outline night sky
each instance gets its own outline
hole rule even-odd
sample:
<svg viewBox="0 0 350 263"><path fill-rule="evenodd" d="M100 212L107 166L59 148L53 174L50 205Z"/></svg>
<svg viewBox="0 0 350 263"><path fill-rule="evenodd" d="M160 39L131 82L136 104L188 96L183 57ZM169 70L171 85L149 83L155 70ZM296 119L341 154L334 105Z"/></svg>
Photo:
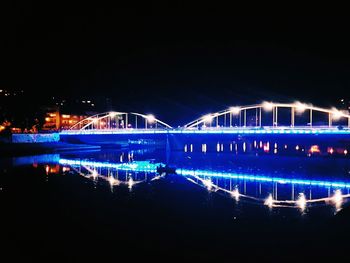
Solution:
<svg viewBox="0 0 350 263"><path fill-rule="evenodd" d="M111 98L113 110L151 113L172 124L182 124L208 112L220 110L229 106L263 101L289 101L300 100L322 106L332 106L341 98L349 99L350 43L348 36L348 21L346 17L325 15L313 16L309 14L301 15L281 14L277 16L265 13L244 15L239 9L188 6L179 4L175 6L161 6L155 5L126 7L82 6L35 5L27 2L6 7L2 16L1 71L0 86L9 90L22 89L30 96L45 99L50 96L58 96L76 98L94 98L100 96Z"/></svg>

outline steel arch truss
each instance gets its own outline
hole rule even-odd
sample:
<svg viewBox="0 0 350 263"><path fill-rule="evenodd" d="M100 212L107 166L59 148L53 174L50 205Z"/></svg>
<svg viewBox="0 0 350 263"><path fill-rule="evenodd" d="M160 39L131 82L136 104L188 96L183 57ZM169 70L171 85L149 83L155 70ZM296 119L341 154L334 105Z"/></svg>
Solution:
<svg viewBox="0 0 350 263"><path fill-rule="evenodd" d="M242 127L253 126L258 127L269 126L275 127L279 126L279 121L278 117L279 109L286 108L290 110L289 121L289 127L295 127L297 115L301 115L308 111L308 120L305 124L305 126L309 127L315 126L313 121L314 113L319 112L325 115L324 127L325 126L331 127L340 120L347 120L346 126L350 127L350 115L346 112L335 109L337 108L328 109L317 107L310 104L305 104L300 102L290 103L282 103L264 102L259 104L244 106L233 107L214 113L205 115L191 122L187 123L184 127L184 129L219 127L233 127L237 126ZM269 123L265 123L262 121L264 112L272 112L272 117ZM254 125L247 123L247 113L253 111L255 115L254 121ZM233 118L239 118L239 125L233 125Z"/></svg>
<svg viewBox="0 0 350 263"><path fill-rule="evenodd" d="M72 126L69 130L105 130L128 129L171 129L172 127L166 123L161 121L157 119L152 115L146 115L138 113L130 112L132 113L122 112L105 112L88 117L80 121Z"/></svg>

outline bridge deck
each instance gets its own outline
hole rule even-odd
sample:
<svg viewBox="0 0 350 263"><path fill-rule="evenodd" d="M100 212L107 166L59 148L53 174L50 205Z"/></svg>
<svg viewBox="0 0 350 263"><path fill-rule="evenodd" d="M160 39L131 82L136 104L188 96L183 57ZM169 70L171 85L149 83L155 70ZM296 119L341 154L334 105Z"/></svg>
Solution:
<svg viewBox="0 0 350 263"><path fill-rule="evenodd" d="M108 129L74 130L65 130L60 132L61 135L77 135L120 134L186 134L350 134L350 128L345 128L341 129L334 127L293 127L295 128L287 127L265 127L261 128L251 127L242 127L226 128L220 127L218 128L192 129Z"/></svg>

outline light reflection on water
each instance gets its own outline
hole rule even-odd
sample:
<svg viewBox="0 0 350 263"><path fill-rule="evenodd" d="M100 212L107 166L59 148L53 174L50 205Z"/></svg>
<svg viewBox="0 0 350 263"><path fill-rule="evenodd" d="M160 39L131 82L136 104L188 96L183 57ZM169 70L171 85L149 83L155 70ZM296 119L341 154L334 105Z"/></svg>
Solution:
<svg viewBox="0 0 350 263"><path fill-rule="evenodd" d="M59 162L62 167L62 171L67 172L73 172L82 176L85 178L90 179L97 183L101 181L109 183L111 187L123 185L127 186L131 190L135 185L160 179L163 175L158 175L156 169L160 164L152 163L148 161L136 161L124 163L115 163L91 161L86 160L72 159L59 159Z"/></svg>
<svg viewBox="0 0 350 263"><path fill-rule="evenodd" d="M298 142L292 141L283 141L266 139L264 140L249 140L219 141L214 144L212 143L202 143L198 145L197 144L189 143L185 144L183 150L185 153L200 152L204 153L209 152L224 152L226 153L233 152L237 154L247 153L266 154L299 155L309 156L332 156L332 155L345 157L349 157L348 152L349 154L350 147L349 143L344 144L326 143L311 141L302 141Z"/></svg>
<svg viewBox="0 0 350 263"><path fill-rule="evenodd" d="M307 207L319 205L330 204L336 205L337 211L341 209L344 199L350 198L350 181L346 182L326 181L321 181L302 179L295 179L276 177L271 177L241 174L222 173L207 171L199 171L178 169L176 172L186 177L191 182L201 186L205 187L210 191L219 192L232 197L236 200L254 202L259 204L263 204L271 208L276 207L285 207L298 208L303 212Z"/></svg>
<svg viewBox="0 0 350 263"><path fill-rule="evenodd" d="M119 187L127 187L131 192L139 185L149 183L159 179L167 180L167 176L162 170L160 175L156 168L167 165L175 170L177 175L198 186L206 188L209 193L215 193L224 195L238 203L260 205L271 209L288 208L296 209L303 213L307 213L309 209L320 206L329 206L339 212L350 196L350 161L347 157L347 150L341 147L337 147L314 144L310 145L295 143L255 140L251 142L217 142L211 146L205 143L185 145L183 152L168 152L164 150L146 149L137 150L84 152L84 153L49 154L45 155L13 158L13 166L32 164L35 168L44 165L46 174L68 174L79 175L91 181L96 185L109 185L112 192ZM291 152L304 154L286 155Z"/></svg>
<svg viewBox="0 0 350 263"><path fill-rule="evenodd" d="M270 209L281 208L294 208L304 212L313 207L328 205L334 207L338 212L350 196L350 180L329 178L323 178L323 180L317 180L298 177L289 177L285 174L263 175L265 174L250 174L227 172L220 172L213 170L208 170L177 168L176 174L185 178L191 183L207 189L208 193L216 193L224 195L238 202L243 203L255 204L269 207ZM152 161L110 162L91 161L84 159L75 159L59 158L57 163L45 164L45 169L47 174L72 174L79 175L90 180L96 184L109 184L112 192L117 187L126 187L131 191L135 187L140 184L148 183L157 180L167 178L165 173L161 174L157 173L157 167L164 166L162 163Z"/></svg>

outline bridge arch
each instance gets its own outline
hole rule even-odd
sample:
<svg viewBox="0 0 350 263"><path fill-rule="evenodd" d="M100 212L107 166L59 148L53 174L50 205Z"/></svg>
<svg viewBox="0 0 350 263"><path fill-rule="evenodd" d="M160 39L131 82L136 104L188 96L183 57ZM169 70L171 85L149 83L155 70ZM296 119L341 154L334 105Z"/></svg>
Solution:
<svg viewBox="0 0 350 263"><path fill-rule="evenodd" d="M256 115L251 118L255 121L254 125L249 125L256 127L270 126L275 127L281 126L278 118L279 110L284 109L289 110L289 125L284 125L290 127L295 127L298 115L302 115L308 112L308 120L305 124L306 127L321 126L334 127L339 120L347 121L348 122L344 125L350 128L350 117L349 113L338 110L335 108L328 109L314 106L310 104L300 103L302 102L288 103L261 102L263 103L258 104L243 106L232 107L215 113L205 115L195 120L188 123L184 126L184 129L223 127L247 127L247 113L252 111ZM315 113L321 113L325 115L325 120L323 125L316 124L314 121L314 117ZM266 112L272 112L271 123L263 123L263 114ZM239 118L239 123L238 125L233 122L234 118Z"/></svg>
<svg viewBox="0 0 350 263"><path fill-rule="evenodd" d="M166 123L156 118L152 114L147 115L133 112L116 112L106 112L97 114L86 118L71 126L69 130L105 130L128 129L171 129L172 127Z"/></svg>

